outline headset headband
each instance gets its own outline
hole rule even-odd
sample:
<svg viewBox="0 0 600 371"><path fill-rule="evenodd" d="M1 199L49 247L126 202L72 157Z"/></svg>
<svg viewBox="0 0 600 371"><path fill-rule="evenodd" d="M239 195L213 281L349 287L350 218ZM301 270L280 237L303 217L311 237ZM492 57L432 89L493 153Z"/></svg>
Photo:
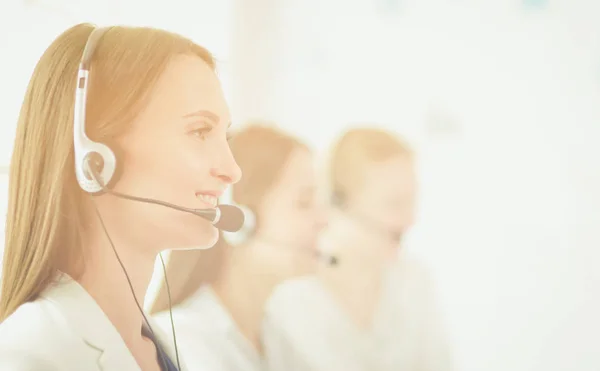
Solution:
<svg viewBox="0 0 600 371"><path fill-rule="evenodd" d="M83 190L92 194L101 192L103 187L88 174L87 167L91 161L96 167L104 185L108 185L113 177L116 167L116 158L113 151L109 147L104 144L92 141L88 137L86 133L86 109L90 67L94 52L98 43L108 28L96 28L91 33L86 43L78 70L74 109L74 140L75 170L78 183Z"/></svg>

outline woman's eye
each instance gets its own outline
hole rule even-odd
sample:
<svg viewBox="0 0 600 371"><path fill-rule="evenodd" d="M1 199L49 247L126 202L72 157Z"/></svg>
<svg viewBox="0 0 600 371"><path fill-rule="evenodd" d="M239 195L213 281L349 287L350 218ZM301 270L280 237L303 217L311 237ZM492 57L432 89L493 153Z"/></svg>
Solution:
<svg viewBox="0 0 600 371"><path fill-rule="evenodd" d="M200 128L202 129L197 129L190 132L190 134L199 138L203 140L207 138L206 137L211 130L211 128Z"/></svg>

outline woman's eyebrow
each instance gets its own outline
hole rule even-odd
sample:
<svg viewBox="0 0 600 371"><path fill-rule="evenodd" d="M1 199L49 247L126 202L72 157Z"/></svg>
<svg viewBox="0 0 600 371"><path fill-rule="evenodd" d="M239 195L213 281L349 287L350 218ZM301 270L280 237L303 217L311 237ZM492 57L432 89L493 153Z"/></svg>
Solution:
<svg viewBox="0 0 600 371"><path fill-rule="evenodd" d="M204 117L214 121L215 124L218 124L220 120L218 115L210 111L206 110L199 110L187 114L183 116L183 118L198 117Z"/></svg>

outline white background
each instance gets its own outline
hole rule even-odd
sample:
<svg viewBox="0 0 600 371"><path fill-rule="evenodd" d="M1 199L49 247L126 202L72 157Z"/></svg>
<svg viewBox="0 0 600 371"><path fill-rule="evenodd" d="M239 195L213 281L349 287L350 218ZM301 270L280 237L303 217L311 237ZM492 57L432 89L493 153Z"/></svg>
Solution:
<svg viewBox="0 0 600 371"><path fill-rule="evenodd" d="M236 120L269 117L321 150L350 122L374 122L406 135L415 145L419 154L422 187L419 222L407 246L427 262L436 280L461 371L596 371L600 369L600 294L600 239L595 229L600 219L600 149L600 43L600 3L593 0L550 0L545 7L525 6L521 0L427 0L303 0L209 1L120 1L81 1L67 13L69 1L50 1L56 10L41 6L25 8L15 0L7 13L0 7L0 82L0 166L8 165L14 126L26 83L37 58L53 37L72 23L86 19L101 23L124 22L165 27L186 34L215 52L223 62L221 68ZM0 192L6 194L6 176L0 186Z"/></svg>

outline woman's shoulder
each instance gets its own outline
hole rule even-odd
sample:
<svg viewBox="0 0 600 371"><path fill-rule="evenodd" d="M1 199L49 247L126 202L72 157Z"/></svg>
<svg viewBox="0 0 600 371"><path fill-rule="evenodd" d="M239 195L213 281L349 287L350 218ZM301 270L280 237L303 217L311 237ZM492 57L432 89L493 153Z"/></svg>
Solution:
<svg viewBox="0 0 600 371"><path fill-rule="evenodd" d="M274 289L266 304L265 311L265 315L271 321L282 323L281 322L291 321L295 322L299 319L309 319L321 312L320 308L323 301L323 289L319 279L315 276L305 276L284 281Z"/></svg>
<svg viewBox="0 0 600 371"><path fill-rule="evenodd" d="M276 286L269 299L269 305L272 305L276 303L283 303L296 302L299 300L305 300L315 295L316 291L320 289L321 285L318 278L314 275L310 275L286 280Z"/></svg>
<svg viewBox="0 0 600 371"><path fill-rule="evenodd" d="M423 283L425 281L429 281L430 277L429 269L425 261L415 254L409 251L401 251L397 259L396 263L392 265L389 271L390 277L397 280Z"/></svg>
<svg viewBox="0 0 600 371"><path fill-rule="evenodd" d="M51 308L44 299L39 299L32 302L25 303L20 306L0 324L0 344L15 344L12 346L18 346L21 339L27 339L31 340L43 338L44 333L52 331L53 323L52 319L53 315ZM35 338L30 338L35 335Z"/></svg>
<svg viewBox="0 0 600 371"><path fill-rule="evenodd" d="M36 355L29 352L16 352L9 350L4 350L0 350L0 370L23 371L57 371L61 370L59 366L41 358L37 358Z"/></svg>
<svg viewBox="0 0 600 371"><path fill-rule="evenodd" d="M52 308L43 298L35 301L23 304L0 324L0 370L59 370L58 365L53 364L55 354L67 354L71 351L72 347L63 335L64 329L61 329L56 320L56 314L52 312Z"/></svg>

